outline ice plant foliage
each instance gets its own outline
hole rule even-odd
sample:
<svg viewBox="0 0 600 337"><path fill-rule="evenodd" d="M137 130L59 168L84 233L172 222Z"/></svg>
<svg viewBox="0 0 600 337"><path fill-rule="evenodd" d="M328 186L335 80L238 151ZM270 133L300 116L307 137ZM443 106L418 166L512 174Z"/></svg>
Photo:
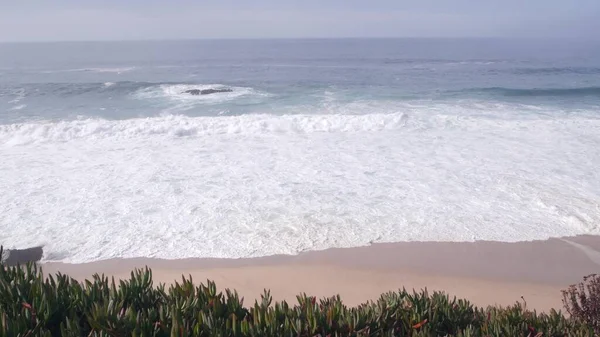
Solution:
<svg viewBox="0 0 600 337"><path fill-rule="evenodd" d="M260 299L247 306L235 290L219 291L212 281L197 286L191 278L184 278L170 286L154 285L151 269L134 270L128 280L115 281L103 275L94 275L91 280L79 282L65 275L43 275L41 269L34 264L16 267L0 266L0 337L31 336L315 336L533 336L594 336L594 320L590 321L578 314L582 310L589 310L586 303L576 308L566 306L571 315L570 319L554 310L545 315L528 310L523 302L507 308L494 307L478 308L465 300L453 298L442 292L429 293L426 289L419 292L402 290L383 294L379 299L353 307L347 307L338 296L320 299L304 294L297 296L297 303L274 302L269 291L265 290ZM581 300L581 293L571 291L575 299Z"/></svg>

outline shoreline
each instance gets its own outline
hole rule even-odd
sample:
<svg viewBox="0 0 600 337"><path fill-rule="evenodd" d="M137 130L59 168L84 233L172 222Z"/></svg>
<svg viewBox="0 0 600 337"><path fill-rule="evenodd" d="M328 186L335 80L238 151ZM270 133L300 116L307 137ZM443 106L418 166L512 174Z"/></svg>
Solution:
<svg viewBox="0 0 600 337"><path fill-rule="evenodd" d="M219 290L234 289L251 302L260 297L264 289L270 289L275 300L296 301L295 296L303 292L322 298L339 294L346 305L357 305L377 298L383 293L404 288L419 290L426 287L430 292L437 290L447 292L451 297L464 298L479 306L496 305L507 306L525 300L529 309L545 311L562 309L562 289L581 281L584 275L600 272L600 236L579 236L567 238L556 238L548 240L510 243L494 242L417 242L383 243L353 248L334 248L321 251L304 252L298 255L282 255L244 259L194 258L174 260L146 258L115 259L79 264L52 262L40 263L45 274L64 273L80 281L97 273L121 279L128 278L132 269L148 267L152 269L155 284L164 283L169 284L181 279L182 275L191 276L196 283L204 282L208 279L215 281Z"/></svg>

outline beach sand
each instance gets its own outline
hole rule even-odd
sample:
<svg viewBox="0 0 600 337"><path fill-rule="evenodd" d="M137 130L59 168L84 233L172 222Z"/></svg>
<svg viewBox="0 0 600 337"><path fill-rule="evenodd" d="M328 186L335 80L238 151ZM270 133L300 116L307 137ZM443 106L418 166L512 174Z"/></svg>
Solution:
<svg viewBox="0 0 600 337"><path fill-rule="evenodd" d="M510 305L525 299L528 308L546 312L552 308L562 309L562 299L561 290L581 280L584 275L600 272L600 236L581 236L569 238L517 243L484 242L464 243L416 242L376 244L367 247L351 248L340 248L304 253L294 256L275 256L247 259L195 259L165 260L144 258L108 260L84 264L42 263L45 274L61 272L80 280L87 278L96 273L122 278L128 277L132 269L147 266L152 269L155 283L170 283L181 279L182 274L191 275L196 283L213 280L221 290L225 288L236 289L248 304L259 298L265 288L270 290L275 300L295 301L295 296L303 292L320 298L340 294L347 305L355 305L377 298L383 293L403 288L419 290L426 287L430 291L441 290L460 298L465 298L480 306L495 305Z"/></svg>

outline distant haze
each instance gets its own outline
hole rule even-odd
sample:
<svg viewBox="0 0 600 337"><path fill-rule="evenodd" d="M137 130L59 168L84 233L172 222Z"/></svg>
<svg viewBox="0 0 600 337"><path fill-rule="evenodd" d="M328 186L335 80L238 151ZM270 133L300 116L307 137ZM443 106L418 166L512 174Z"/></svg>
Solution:
<svg viewBox="0 0 600 337"><path fill-rule="evenodd" d="M559 1L555 0L488 0L484 1L464 0L409 0L405 1L389 0L360 1L356 0L300 1L265 0L244 1L240 0L201 1L181 0L162 1L154 0L107 1L91 0L82 1L68 0L48 1L44 0L16 1L2 0L0 4L0 41L125 40L211 38L290 38L313 37L544 37L596 39L600 28L600 0Z"/></svg>

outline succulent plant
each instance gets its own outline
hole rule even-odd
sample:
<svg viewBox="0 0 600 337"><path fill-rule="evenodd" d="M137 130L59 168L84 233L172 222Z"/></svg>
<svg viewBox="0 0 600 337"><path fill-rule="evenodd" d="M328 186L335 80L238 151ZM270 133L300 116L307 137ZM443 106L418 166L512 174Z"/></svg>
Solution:
<svg viewBox="0 0 600 337"><path fill-rule="evenodd" d="M583 320L567 317L554 309L547 314L528 310L524 302L505 308L497 307L479 308L464 300L455 298L441 292L415 291L400 290L383 294L376 300L353 307L346 307L339 296L320 299L304 294L298 295L296 304L274 301L268 289L250 306L246 306L236 291L229 290L219 291L215 283L209 280L196 286L191 277L184 277L168 287L162 284L154 286L151 269L135 269L126 280L115 281L103 275L95 275L89 280L79 282L65 275L44 275L40 267L29 264L24 266L0 266L0 337L51 336L288 336L527 336L594 336L594 329Z"/></svg>

